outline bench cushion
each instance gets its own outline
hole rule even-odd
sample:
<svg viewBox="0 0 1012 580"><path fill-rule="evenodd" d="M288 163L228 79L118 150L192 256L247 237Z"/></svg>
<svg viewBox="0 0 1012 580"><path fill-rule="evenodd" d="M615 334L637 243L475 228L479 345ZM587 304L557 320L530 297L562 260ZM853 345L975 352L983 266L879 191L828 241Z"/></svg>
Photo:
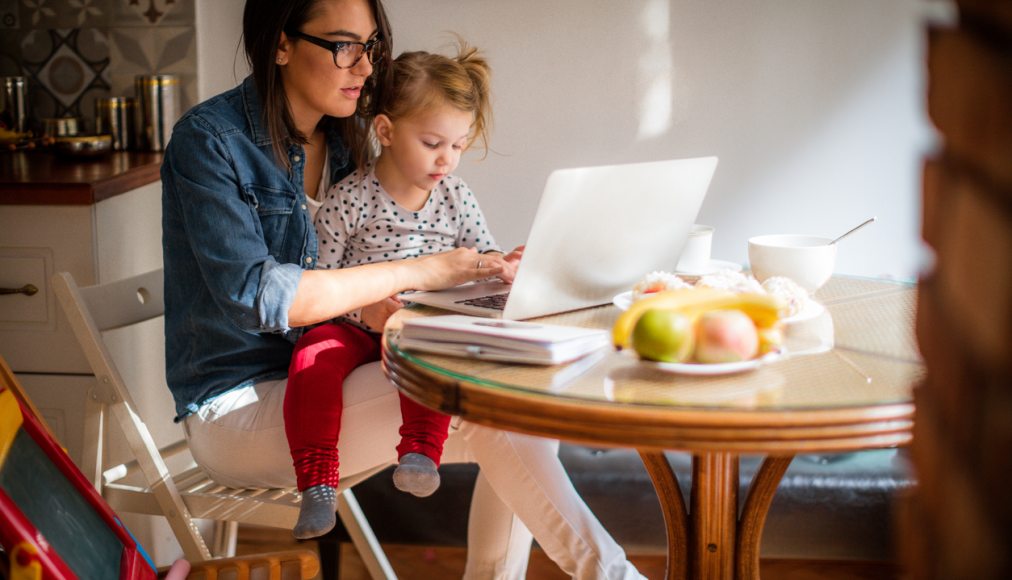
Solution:
<svg viewBox="0 0 1012 580"><path fill-rule="evenodd" d="M893 559L892 535L893 507L897 495L915 485L903 453L892 449L843 454L797 456L784 476L769 512L761 546L762 557L773 558L888 561ZM630 553L663 553L665 546L664 526L652 484L636 452L628 449L600 449L563 443L559 454L574 484L605 526ZM391 469L355 487L355 493L381 542L432 545L464 546L470 497L477 471L476 465L448 464L441 467L442 486L432 497L419 499L397 491L391 484ZM690 495L691 455L671 452L667 457L677 473L686 502ZM762 457L745 456L741 462L741 503L750 480Z"/></svg>

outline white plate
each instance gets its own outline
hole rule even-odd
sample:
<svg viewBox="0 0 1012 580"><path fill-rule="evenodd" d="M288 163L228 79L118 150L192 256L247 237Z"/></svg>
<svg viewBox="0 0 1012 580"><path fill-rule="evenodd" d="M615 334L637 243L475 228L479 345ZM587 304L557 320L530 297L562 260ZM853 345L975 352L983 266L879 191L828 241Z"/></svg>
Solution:
<svg viewBox="0 0 1012 580"><path fill-rule="evenodd" d="M633 291L627 291L619 294L614 297L612 303L621 310L627 310L631 305L633 301Z"/></svg>
<svg viewBox="0 0 1012 580"><path fill-rule="evenodd" d="M705 267L699 269L693 270L676 269L674 273L683 276L700 276L712 274L725 269L729 269L735 271L742 271L743 267L741 264L729 261L712 259Z"/></svg>
<svg viewBox="0 0 1012 580"><path fill-rule="evenodd" d="M773 352L759 358L740 362L711 364L691 363L669 363L649 361L641 361L645 364L662 371L679 374L704 376L732 374L755 370L766 364L773 362L781 358L781 354Z"/></svg>

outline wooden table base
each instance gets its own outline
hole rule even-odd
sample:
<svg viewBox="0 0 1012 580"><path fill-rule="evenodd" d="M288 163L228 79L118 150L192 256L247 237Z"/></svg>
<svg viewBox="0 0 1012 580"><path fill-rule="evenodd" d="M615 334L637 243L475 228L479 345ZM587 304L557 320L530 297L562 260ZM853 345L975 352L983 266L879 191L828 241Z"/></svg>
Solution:
<svg viewBox="0 0 1012 580"><path fill-rule="evenodd" d="M694 455L690 502L692 509L688 511L675 474L663 453L655 451L640 451L640 456L654 484L662 510L667 530L668 545L666 578L671 579L759 579L759 547L766 516L778 485L794 456L767 456L752 480L740 517L737 512L739 488L739 455L730 453L699 453Z"/></svg>

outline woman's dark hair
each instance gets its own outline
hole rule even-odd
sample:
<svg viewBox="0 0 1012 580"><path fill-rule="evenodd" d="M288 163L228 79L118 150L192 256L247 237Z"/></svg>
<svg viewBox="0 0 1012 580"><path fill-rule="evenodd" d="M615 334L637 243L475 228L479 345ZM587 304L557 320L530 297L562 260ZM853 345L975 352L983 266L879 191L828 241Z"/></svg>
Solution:
<svg viewBox="0 0 1012 580"><path fill-rule="evenodd" d="M271 138L275 154L279 162L288 167L287 147L292 143L307 144L308 138L295 127L276 58L282 31L299 31L306 22L313 18L317 4L323 0L246 0L243 18L243 36L246 55L263 108L263 120ZM347 118L323 117L324 129L336 128L351 152L356 165L360 166L370 157L369 128L375 112L375 104L380 98L378 91L389 85L387 79L391 57L392 36L386 14L381 0L366 0L371 7L377 26L377 36L381 41L382 58L375 60L373 73L366 82L359 100L356 114Z"/></svg>

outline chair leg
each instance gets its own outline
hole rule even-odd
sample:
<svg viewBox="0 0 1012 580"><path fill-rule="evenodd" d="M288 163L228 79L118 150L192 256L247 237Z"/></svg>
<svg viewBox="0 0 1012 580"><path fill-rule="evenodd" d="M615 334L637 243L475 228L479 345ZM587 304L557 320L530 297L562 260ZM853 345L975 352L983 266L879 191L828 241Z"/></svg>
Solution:
<svg viewBox="0 0 1012 580"><path fill-rule="evenodd" d="M338 514L369 573L374 580L396 580L396 575L372 530L350 487L339 494L337 508Z"/></svg>
<svg viewBox="0 0 1012 580"><path fill-rule="evenodd" d="M215 521L213 529L213 540L212 551L215 557L235 557L237 541L238 522L234 521Z"/></svg>

